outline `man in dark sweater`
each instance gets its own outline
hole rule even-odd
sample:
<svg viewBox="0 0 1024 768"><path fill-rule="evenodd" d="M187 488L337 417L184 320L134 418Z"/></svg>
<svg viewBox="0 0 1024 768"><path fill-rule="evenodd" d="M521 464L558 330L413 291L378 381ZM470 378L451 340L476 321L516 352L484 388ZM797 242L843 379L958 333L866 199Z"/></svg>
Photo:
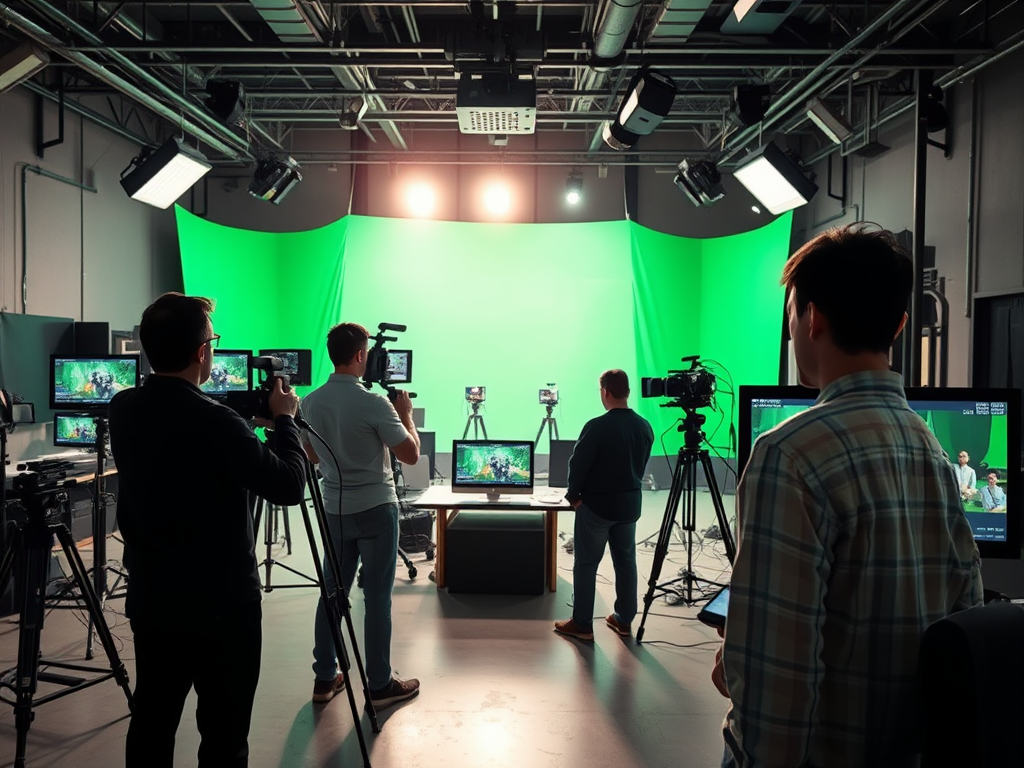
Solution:
<svg viewBox="0 0 1024 768"><path fill-rule="evenodd" d="M610 550L615 574L616 599L613 613L606 617L606 624L621 636L631 635L631 622L637 611L637 571L635 553L636 522L641 514L641 482L654 440L651 425L628 407L629 383L625 372L613 368L600 376L601 401L607 412L584 425L570 460L566 498L575 510L574 545L574 606L572 619L555 623L555 631L581 640L592 641L596 575L607 544Z"/></svg>
<svg viewBox="0 0 1024 768"><path fill-rule="evenodd" d="M126 609L134 637L136 664L135 704L126 742L126 768L162 768L172 766L175 736L187 693L195 686L198 698L196 721L202 738L197 761L200 768L241 768L248 763L248 734L261 657L261 592L256 568L255 543L247 490L275 504L299 504L304 494L306 461L293 418L300 400L292 391L284 392L278 379L269 399L276 437L274 453L266 447L238 414L204 395L198 385L209 378L217 339L209 318L213 304L207 299L171 293L162 296L143 313L140 330L142 344L154 370L142 388L122 391L110 401L110 444L119 472L118 522L125 541L125 560L129 573Z"/></svg>

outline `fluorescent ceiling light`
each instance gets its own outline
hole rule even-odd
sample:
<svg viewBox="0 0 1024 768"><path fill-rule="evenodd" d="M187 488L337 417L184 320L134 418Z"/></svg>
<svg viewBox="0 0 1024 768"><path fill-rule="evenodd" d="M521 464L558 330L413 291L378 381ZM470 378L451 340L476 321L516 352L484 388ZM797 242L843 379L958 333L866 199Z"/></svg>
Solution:
<svg viewBox="0 0 1024 768"><path fill-rule="evenodd" d="M141 202L163 209L169 206L213 167L198 150L185 144L182 139L174 137L147 156L140 155L132 161L133 170L121 178L120 183L130 197Z"/></svg>
<svg viewBox="0 0 1024 768"><path fill-rule="evenodd" d="M836 114L818 99L814 98L809 101L806 106L806 114L833 143L840 144L851 136L853 132L849 123L841 116Z"/></svg>
<svg viewBox="0 0 1024 768"><path fill-rule="evenodd" d="M0 92L4 92L22 82L44 68L49 62L49 55L44 51L29 43L24 43L0 58Z"/></svg>
<svg viewBox="0 0 1024 768"><path fill-rule="evenodd" d="M733 172L734 177L766 208L773 214L777 215L805 204L813 197L818 187L806 177L795 162L773 143L769 143L751 154Z"/></svg>
<svg viewBox="0 0 1024 768"><path fill-rule="evenodd" d="M738 21L742 21L746 15L758 2L758 0L738 0L735 5L733 10Z"/></svg>

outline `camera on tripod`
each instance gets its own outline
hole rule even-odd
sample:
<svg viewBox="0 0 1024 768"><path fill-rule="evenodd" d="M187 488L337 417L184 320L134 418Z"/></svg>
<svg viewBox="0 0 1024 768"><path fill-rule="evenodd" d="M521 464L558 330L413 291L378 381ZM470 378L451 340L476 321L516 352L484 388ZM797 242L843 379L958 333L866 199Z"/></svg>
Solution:
<svg viewBox="0 0 1024 768"><path fill-rule="evenodd" d="M397 341L397 337L384 335L386 331L402 332L406 331L407 325L379 323L378 332L373 338L374 344L367 352L367 364L363 379L364 386L368 389L375 383L385 389L390 400L394 401L398 390L392 385L411 383L412 377L412 350L387 350L384 346L386 342ZM415 393L409 392L410 399L416 397Z"/></svg>
<svg viewBox="0 0 1024 768"><path fill-rule="evenodd" d="M539 403L542 405L557 405L559 402L559 395L557 387L554 383L548 383L546 388L539 389Z"/></svg>
<svg viewBox="0 0 1024 768"><path fill-rule="evenodd" d="M699 355L680 358L683 363L690 363L690 369L669 371L669 376L663 378L645 377L641 379L641 397L662 397L673 398L672 402L663 404L664 407L681 407L685 409L705 408L711 405L717 389L717 379L709 369L699 363Z"/></svg>
<svg viewBox="0 0 1024 768"><path fill-rule="evenodd" d="M249 364L253 371L258 371L258 385L250 390L225 392L224 403L246 420L258 417L270 420L273 418L269 405L269 397L274 388L274 379L281 379L285 392L290 386L289 374L283 373L284 361L280 357L265 355L252 357Z"/></svg>

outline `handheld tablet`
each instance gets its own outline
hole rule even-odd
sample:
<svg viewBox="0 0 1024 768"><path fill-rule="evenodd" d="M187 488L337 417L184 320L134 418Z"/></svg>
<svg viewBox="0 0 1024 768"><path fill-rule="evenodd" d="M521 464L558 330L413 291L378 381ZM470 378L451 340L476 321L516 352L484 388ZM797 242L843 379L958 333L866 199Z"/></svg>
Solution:
<svg viewBox="0 0 1024 768"><path fill-rule="evenodd" d="M721 590L702 608L697 617L701 622L713 627L721 629L725 627L727 613L729 600L729 587L726 587Z"/></svg>

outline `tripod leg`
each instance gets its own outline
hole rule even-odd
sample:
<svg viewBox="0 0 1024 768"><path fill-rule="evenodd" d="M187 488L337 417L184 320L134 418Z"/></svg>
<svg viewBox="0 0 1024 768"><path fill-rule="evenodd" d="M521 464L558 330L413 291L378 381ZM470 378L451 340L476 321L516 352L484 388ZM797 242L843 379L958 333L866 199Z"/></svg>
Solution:
<svg viewBox="0 0 1024 768"><path fill-rule="evenodd" d="M51 537L44 529L15 533L12 544L20 554L20 570L24 578L17 591L20 610L18 661L14 689L16 696L14 708L16 727L16 743L15 766L24 766L28 731L34 718L33 701L37 686L40 651L40 638L45 612L45 586Z"/></svg>
<svg viewBox="0 0 1024 768"><path fill-rule="evenodd" d="M703 450L700 455L716 514L717 520L728 559L731 565L735 560L736 552L736 544L726 514L722 497L708 452Z"/></svg>
<svg viewBox="0 0 1024 768"><path fill-rule="evenodd" d="M546 419L542 419L535 441L535 446L539 446L539 443L544 430L545 424L547 420Z"/></svg>
<svg viewBox="0 0 1024 768"><path fill-rule="evenodd" d="M285 533L286 550L288 555L292 555L292 544L291 540L289 516L288 511L288 506L282 507L283 525Z"/></svg>
<svg viewBox="0 0 1024 768"><path fill-rule="evenodd" d="M554 431L554 439L560 439L558 429L557 421L553 417L549 423L549 427L553 427ZM550 439L550 429L549 431L549 441Z"/></svg>
<svg viewBox="0 0 1024 768"><path fill-rule="evenodd" d="M55 532L71 567L73 575L92 618L102 646L106 654L114 679L123 690L130 710L134 710L134 701L126 668L119 658L110 630L102 614L102 605L96 594L90 590L84 566L70 533L64 525L56 526Z"/></svg>
<svg viewBox="0 0 1024 768"><path fill-rule="evenodd" d="M667 553L683 484L683 463L681 457L677 462L673 475L672 482L652 562L652 568L648 583L648 589L643 599L644 606L641 622L636 635L638 645L643 640L644 627L654 595L654 591L658 586L657 582Z"/></svg>
<svg viewBox="0 0 1024 768"><path fill-rule="evenodd" d="M485 424L482 416L479 417L479 426L483 433L484 439L488 439L488 437Z"/></svg>
<svg viewBox="0 0 1024 768"><path fill-rule="evenodd" d="M462 438L464 440L466 439L469 433L470 428L474 423L473 417L471 414L467 421Z"/></svg>

